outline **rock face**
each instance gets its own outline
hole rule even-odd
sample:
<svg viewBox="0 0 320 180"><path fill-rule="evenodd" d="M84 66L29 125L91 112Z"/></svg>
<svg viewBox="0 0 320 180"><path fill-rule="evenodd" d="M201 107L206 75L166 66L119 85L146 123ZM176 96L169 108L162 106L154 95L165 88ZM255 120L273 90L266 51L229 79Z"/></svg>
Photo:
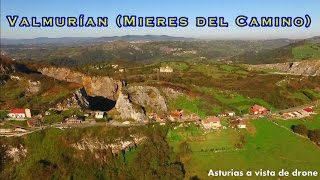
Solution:
<svg viewBox="0 0 320 180"><path fill-rule="evenodd" d="M270 69L282 72L283 73L291 74L295 75L314 76L320 76L320 60L312 60L308 61L290 62L285 63L269 64L257 65L253 65L248 68L250 69Z"/></svg>
<svg viewBox="0 0 320 180"><path fill-rule="evenodd" d="M26 157L27 153L27 149L25 149L21 144L20 147L14 147L10 146L7 148L6 155L7 156L11 159L12 159L14 163L15 163L19 162L22 158Z"/></svg>
<svg viewBox="0 0 320 180"><path fill-rule="evenodd" d="M162 112L166 112L168 110L167 107L164 97L163 97L158 89L154 87L146 86L132 86L128 87L128 93L130 94L132 102L136 104L138 104L144 107L145 109L158 112L158 111Z"/></svg>
<svg viewBox="0 0 320 180"><path fill-rule="evenodd" d="M132 103L131 99L130 101L130 96L127 94L120 93L117 101L115 106L118 111L120 114L122 119L132 119L139 122L145 122L147 119L146 113L144 109L140 106Z"/></svg>
<svg viewBox="0 0 320 180"><path fill-rule="evenodd" d="M89 96L101 96L112 100L116 100L119 94L119 93L124 85L124 81L115 80L109 77L93 76L88 76L84 74L79 72L73 71L67 68L57 68L52 67L48 68L44 68L37 70L40 72L44 75L55 78L55 79L82 84L84 87Z"/></svg>
<svg viewBox="0 0 320 180"><path fill-rule="evenodd" d="M89 103L87 94L84 88L82 88L78 90L69 98L68 98L61 102L56 105L57 110L62 111L67 110L70 108L77 108L81 109L81 108L85 109L89 109L90 108L90 104Z"/></svg>
<svg viewBox="0 0 320 180"><path fill-rule="evenodd" d="M104 142L100 140L94 139L96 140L88 139L83 139L76 143L71 146L75 148L75 149L83 151L88 150L92 153L93 153L98 150L106 150L111 149L112 153L115 154L119 153L122 150L124 150L130 147L132 147L140 144L148 137L143 136L139 137L137 136L131 135L131 139L123 140L125 139L116 139L115 142L111 143Z"/></svg>
<svg viewBox="0 0 320 180"><path fill-rule="evenodd" d="M39 92L41 88L41 82L39 81L34 81L28 80L28 87L26 89L26 94L29 95L33 95Z"/></svg>
<svg viewBox="0 0 320 180"><path fill-rule="evenodd" d="M147 113L153 112L162 113L166 113L168 109L167 106L165 99L157 88L149 86L131 86L127 88L120 94L115 106L116 108L120 113L122 119L131 119L135 120L139 122L145 122L148 120L147 115Z"/></svg>

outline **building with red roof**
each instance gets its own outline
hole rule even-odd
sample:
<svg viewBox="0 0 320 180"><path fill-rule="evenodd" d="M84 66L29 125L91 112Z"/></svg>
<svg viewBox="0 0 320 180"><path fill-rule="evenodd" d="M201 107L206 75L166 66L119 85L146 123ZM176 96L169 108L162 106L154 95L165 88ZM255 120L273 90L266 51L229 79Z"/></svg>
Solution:
<svg viewBox="0 0 320 180"><path fill-rule="evenodd" d="M11 119L19 120L23 120L27 118L31 118L31 114L30 109L12 109L8 114L7 116Z"/></svg>
<svg viewBox="0 0 320 180"><path fill-rule="evenodd" d="M255 105L251 107L249 112L251 113L249 114L256 115L261 115L266 114L270 111L268 109L262 106L258 105Z"/></svg>
<svg viewBox="0 0 320 180"><path fill-rule="evenodd" d="M219 118L215 116L209 116L211 117L207 117L206 119L201 120L201 122L202 126L206 129L217 129L221 127L221 123Z"/></svg>
<svg viewBox="0 0 320 180"><path fill-rule="evenodd" d="M313 108L312 107L308 107L304 109L303 110L308 113L312 113L313 112Z"/></svg>

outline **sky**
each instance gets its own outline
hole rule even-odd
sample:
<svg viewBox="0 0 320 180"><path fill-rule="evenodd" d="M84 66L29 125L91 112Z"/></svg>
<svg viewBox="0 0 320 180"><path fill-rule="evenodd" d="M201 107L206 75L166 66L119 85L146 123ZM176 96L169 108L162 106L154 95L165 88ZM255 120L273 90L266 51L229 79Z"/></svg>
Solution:
<svg viewBox="0 0 320 180"><path fill-rule="evenodd" d="M1 38L13 38L20 39L25 38L48 37L93 37L112 36L135 35L166 35L184 37L189 37L207 39L266 39L285 38L296 39L307 38L320 35L320 0L268 0L266 1L254 0L170 0L152 1L154 0L79 0L56 0L52 1L26 0L1 0ZM31 19L32 15L38 18L45 16L61 17L62 16L78 16L83 13L85 17L92 16L92 17L105 16L109 18L109 27L61 27L10 27L6 17L8 15L17 15L20 17L25 16ZM300 16L304 17L308 13L312 20L310 28L284 27L253 27L255 28L245 27L241 28L234 25L234 19L239 15L254 16L258 17L267 16L275 17L290 16L295 17ZM135 15L140 17L151 16L160 16L164 17L175 16L180 17L184 16L189 18L189 23L188 27L156 27L118 28L115 23L115 19L118 14L127 15ZM223 17L229 22L229 28L215 27L195 27L195 18L199 16L204 17L212 16Z"/></svg>

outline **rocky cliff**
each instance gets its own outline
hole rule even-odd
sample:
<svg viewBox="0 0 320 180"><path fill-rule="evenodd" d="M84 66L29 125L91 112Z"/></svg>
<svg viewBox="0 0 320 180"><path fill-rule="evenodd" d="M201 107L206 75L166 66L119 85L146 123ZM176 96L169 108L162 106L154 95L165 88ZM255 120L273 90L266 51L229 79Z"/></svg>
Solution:
<svg viewBox="0 0 320 180"><path fill-rule="evenodd" d="M281 72L282 73L292 74L295 75L314 76L320 76L320 60L312 60L308 61L290 62L283 63L271 64L252 65L248 67L250 68L248 69L259 69L257 70L265 69L269 69Z"/></svg>
<svg viewBox="0 0 320 180"><path fill-rule="evenodd" d="M133 104L131 100L130 101L130 96L121 92L119 95L118 99L115 106L118 112L119 112L122 119L132 119L139 122L145 122L147 119L146 113L144 108L143 107L136 104Z"/></svg>
<svg viewBox="0 0 320 180"><path fill-rule="evenodd" d="M56 106L57 110L62 111L67 110L70 108L87 109L91 108L90 107L90 105L87 94L84 88L80 88L82 89L77 90L72 96L66 99L61 102L59 102Z"/></svg>
<svg viewBox="0 0 320 180"><path fill-rule="evenodd" d="M133 119L140 122L143 122L147 120L147 114L151 112L164 113L166 113L168 109L167 106L165 98L157 88L149 86L131 86L125 89L124 89L122 93L120 94L115 106L118 111L120 112L121 116L121 118L126 119Z"/></svg>
<svg viewBox="0 0 320 180"><path fill-rule="evenodd" d="M154 87L148 86L131 86L127 88L127 90L131 97L131 101L136 104L138 104L142 106L148 111L161 112L165 112L168 110L167 107L166 102L164 98L158 89Z"/></svg>
<svg viewBox="0 0 320 180"><path fill-rule="evenodd" d="M117 154L118 153L122 150L124 150L130 147L136 146L142 143L148 137L143 136L131 135L130 139L124 139L118 138L120 139L115 139L113 143L104 142L104 141L96 139L90 139L86 138L82 139L78 142L71 145L76 149L82 151L88 150L92 153L94 153L96 151L102 150L106 150L110 149L113 154Z"/></svg>
<svg viewBox="0 0 320 180"><path fill-rule="evenodd" d="M109 77L95 76L89 76L79 72L70 70L71 69L65 68L61 68L48 67L39 69L37 70L40 72L44 75L60 80L82 84L84 87L89 96L101 96L112 100L116 100L118 97L119 93L124 85L124 82L117 80L115 80Z"/></svg>

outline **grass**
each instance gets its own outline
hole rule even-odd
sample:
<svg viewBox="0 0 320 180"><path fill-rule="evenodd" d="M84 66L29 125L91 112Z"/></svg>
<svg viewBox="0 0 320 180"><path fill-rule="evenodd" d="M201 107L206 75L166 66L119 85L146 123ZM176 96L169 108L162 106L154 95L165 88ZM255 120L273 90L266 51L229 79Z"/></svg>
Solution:
<svg viewBox="0 0 320 180"><path fill-rule="evenodd" d="M7 115L9 112L5 110L1 110L0 113L0 120L5 119L3 118L7 117Z"/></svg>
<svg viewBox="0 0 320 180"><path fill-rule="evenodd" d="M218 91L211 88L201 87L202 88L197 88L202 92L211 95L212 97L216 99L221 103L238 112L243 113L248 113L249 110L251 106L255 105L253 104L258 104L270 109L271 107L273 111L277 109L267 102L261 99L256 98L252 98L246 97L242 95L238 94L234 92L226 91Z"/></svg>
<svg viewBox="0 0 320 180"><path fill-rule="evenodd" d="M303 124L307 126L307 128L312 130L320 128L320 114L319 114L303 119L297 119L281 120L277 120L277 123L284 126L288 128L291 128L293 124L294 125Z"/></svg>
<svg viewBox="0 0 320 180"><path fill-rule="evenodd" d="M207 115L200 107L200 105L204 102L200 99L192 98L188 98L184 96L181 96L170 102L169 107L170 105L171 109L182 109L186 111L188 111L192 113L196 113L201 117L205 117Z"/></svg>
<svg viewBox="0 0 320 180"><path fill-rule="evenodd" d="M304 45L296 47L292 49L292 53L294 57L294 59L299 60L313 59L317 59L320 58L320 46L316 44L304 44Z"/></svg>
<svg viewBox="0 0 320 180"><path fill-rule="evenodd" d="M34 75L18 74L20 78L20 81L12 80L8 80L5 84L0 87L1 94L0 98L0 102L1 109L24 108L29 108L35 110L44 110L50 106L65 98L71 95L75 90L79 88L79 86L73 83L69 83L60 81L55 81L50 78ZM39 80L41 83L41 87L39 91L34 94L26 94L26 88L29 87L28 80L37 81Z"/></svg>
<svg viewBox="0 0 320 180"><path fill-rule="evenodd" d="M27 122L26 120L20 120L22 121L14 120L9 120L11 121L7 121L6 124L12 127L17 126L22 127L26 127L24 128L28 127Z"/></svg>
<svg viewBox="0 0 320 180"><path fill-rule="evenodd" d="M188 63L184 62L175 61L171 61L169 62L163 62L162 61L161 66L169 66L173 68L175 70L181 71L185 71L189 69L190 67L190 65Z"/></svg>
<svg viewBox="0 0 320 180"><path fill-rule="evenodd" d="M218 170L228 170L232 169L245 171L250 170L257 170L261 169L268 170L280 170L283 168L289 171L292 171L296 169L303 170L320 170L320 163L317 159L320 155L320 149L308 140L300 137L287 130L280 127L265 119L261 119L257 120L253 120L252 122L256 130L255 134L247 135L247 142L243 150L222 152L216 153L212 152L192 153L189 158L184 158L184 164L187 172L186 179L196 175L202 179L206 179L209 169ZM215 132L204 141L194 142L190 142L190 147L196 150L206 147L227 146L233 143L234 135L234 131L230 130L227 131ZM247 179L261 179L261 177L253 177ZM173 142L169 140L170 144ZM222 177L216 179L223 179Z"/></svg>

